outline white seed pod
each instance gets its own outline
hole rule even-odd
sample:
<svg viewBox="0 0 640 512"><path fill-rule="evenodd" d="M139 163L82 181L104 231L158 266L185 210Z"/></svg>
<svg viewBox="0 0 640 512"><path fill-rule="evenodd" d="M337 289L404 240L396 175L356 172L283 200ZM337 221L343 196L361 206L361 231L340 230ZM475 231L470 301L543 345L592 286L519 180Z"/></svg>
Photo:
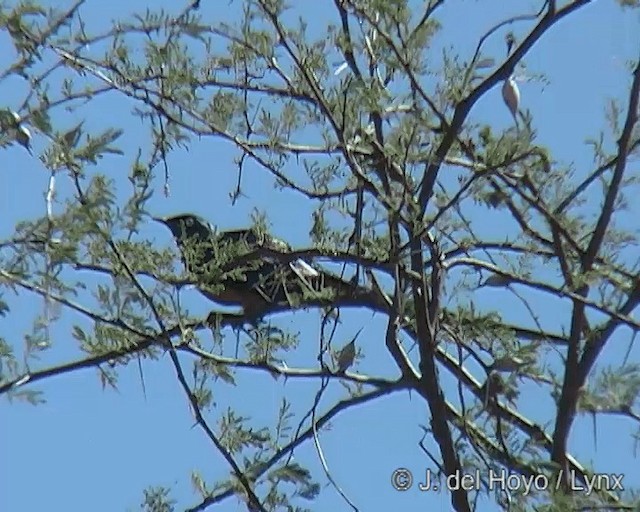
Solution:
<svg viewBox="0 0 640 512"><path fill-rule="evenodd" d="M16 135L15 140L22 146L32 155L31 146L31 134L29 130L24 126L20 125L16 131Z"/></svg>
<svg viewBox="0 0 640 512"><path fill-rule="evenodd" d="M27 150L32 155L31 146L31 134L29 130L22 124L22 120L20 116L16 112L12 111L11 113L15 123L15 130L14 135L16 143L17 142Z"/></svg>
<svg viewBox="0 0 640 512"><path fill-rule="evenodd" d="M502 89L502 95L505 103L512 115L517 125L517 115L519 107L520 95L518 87L515 81L512 76L504 81Z"/></svg>
<svg viewBox="0 0 640 512"><path fill-rule="evenodd" d="M348 63L345 61L344 61L336 68L334 72L334 76L338 76L340 74L348 68Z"/></svg>

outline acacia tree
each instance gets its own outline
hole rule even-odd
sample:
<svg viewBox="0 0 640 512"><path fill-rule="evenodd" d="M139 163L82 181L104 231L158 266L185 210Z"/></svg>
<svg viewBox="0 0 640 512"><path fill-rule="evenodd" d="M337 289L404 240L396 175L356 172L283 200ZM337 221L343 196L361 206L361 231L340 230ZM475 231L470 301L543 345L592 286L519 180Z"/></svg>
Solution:
<svg viewBox="0 0 640 512"><path fill-rule="evenodd" d="M539 11L502 19L486 29L472 53L430 51L441 32L457 29L438 23L445 1L327 0L328 23L311 31L303 7L292 7L279 0L248 0L232 3L241 17L222 23L196 0L179 11L148 10L97 33L84 20L85 0L78 0L66 10L47 10L33 2L1 6L0 25L13 44L14 60L1 71L2 82L20 85L20 103L3 104L1 145L4 152L33 144L33 162L49 171L45 216L21 220L0 244L4 325L12 319L12 293L43 298L43 308L24 344L11 330L3 330L0 382L1 394L38 403L48 380L94 366L104 386L118 387L118 374L129 365L144 367L168 356L199 428L228 465L216 481L208 481L195 470L191 477L197 492L189 510L206 510L235 497L252 510L299 510L312 505L327 480L349 505L353 501L332 476L322 452L322 430L348 416L350 408L396 393L394 400L419 400L428 420L416 440L433 472L441 477L478 471L482 485L476 489L450 491L453 510L474 509L481 495L508 509L558 510L637 507L633 491L601 488L592 493L576 492L574 483L587 484L598 470L573 457L567 447L576 421L583 416L621 415L637 427L640 372L631 350L617 366L596 366L620 326L638 332L638 218L624 229L614 221L639 193L630 159L639 152L640 62L629 68L627 93L610 111L611 127L593 142L594 167L581 175L572 174L538 139L534 114L514 111L515 124L499 130L469 115L487 92L518 74L532 48L563 20L568 24L590 1L542 2ZM349 296L325 289L291 300L289 316L308 308L316 312L319 335L291 332L270 311L253 323L209 303L210 314L194 315L179 301L186 284L202 284L184 269L175 248L154 243L140 235L152 212L148 201L159 190L170 196L169 180L197 179L204 173L236 173L230 204L242 201L249 174L258 171L275 185L272 195L305 197L310 233L307 248L268 252L283 265L299 256L337 275L353 292ZM276 424L267 424L216 408L214 398L235 384L238 373L265 372L288 382ZM355 341L361 365L337 373L334 353L348 337L340 327L346 315L362 320L372 310L386 326ZM214 142L235 148L236 166L184 170L171 167L172 153ZM91 104L107 93L122 99L141 122L123 127L107 116L88 123ZM555 488L493 492L488 473L504 470L530 479L542 474ZM38 358L72 338L83 355L51 367L39 365ZM390 378L363 371L366 360L387 352L395 363ZM556 405L544 421L527 417L524 404L544 396ZM173 509L166 489L147 489L144 506L149 510ZM293 407L286 397L300 381L315 383L307 402ZM128 129L149 136L132 156L119 149ZM299 340L318 357L302 368L283 363L300 348ZM71 311L74 319L66 340L52 338L50 328ZM307 443L315 448L315 460L293 459L292 454ZM105 161L130 170L126 179L106 173ZM507 57L485 50L507 35ZM512 304L521 304L530 315L513 321L508 311ZM63 113L73 110L87 121L70 126ZM495 288L501 302L487 304L485 288ZM233 271L242 276L249 263L239 261ZM265 229L268 210L254 220ZM548 303L557 304L557 312L549 319Z"/></svg>

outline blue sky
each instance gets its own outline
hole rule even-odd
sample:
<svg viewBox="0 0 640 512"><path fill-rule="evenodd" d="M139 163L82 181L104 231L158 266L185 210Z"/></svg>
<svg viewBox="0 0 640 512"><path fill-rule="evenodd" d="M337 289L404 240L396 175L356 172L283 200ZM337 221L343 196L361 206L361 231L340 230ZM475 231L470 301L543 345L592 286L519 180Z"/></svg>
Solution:
<svg viewBox="0 0 640 512"><path fill-rule="evenodd" d="M167 355L156 361L143 361L147 397L143 397L136 363L119 370L119 392L102 389L95 370L86 370L41 382L33 388L44 391L47 403L34 407L25 403L0 400L2 424L0 439L0 509L21 512L45 510L136 510L147 485L170 487L179 511L198 502L191 490L189 472L196 469L208 482L227 475L230 469L194 423L189 407ZM539 143L549 145L555 159L574 168L578 177L592 169L592 155L584 140L606 129L604 110L606 100L617 97L625 108L630 75L624 61L637 57L640 37L638 13L621 11L613 1L598 1L558 24L524 58L528 74L545 73L550 83L520 82L521 107L532 111ZM360 510L415 509L422 506L448 510L449 496L444 494L393 491L389 477L396 467L406 467L421 475L428 463L417 444L421 436L419 425L429 424L428 406L416 396L403 391L341 413L320 437L331 475ZM228 198L235 185L237 151L228 144L206 138L170 155L171 196L163 197L161 175L155 181L156 192L148 205L153 214L193 211L223 228L248 225L253 208L266 210L274 232L300 248L308 244L309 206L297 194L275 190L269 178L252 162L246 166L243 197L233 206ZM260 424L274 424L283 395L293 402L297 422L315 394L318 382L303 379L275 380L263 373L239 370L237 388L213 386L218 412L231 405ZM11 236L16 222L43 215L48 174L40 162L17 146L0 149L0 241ZM127 134L120 142L126 157L106 157L98 168L117 182L124 205L127 173L138 146L149 144L145 129L131 113L133 102L111 92L72 112L57 109L52 116L61 132L85 118L88 130L116 122ZM598 422L598 450L594 450L591 418L581 417L574 426L570 447L579 460L602 471L626 472L625 485L640 485L628 420L602 417ZM500 0L473 2L459 0L446 3L439 16L442 28L432 52L440 59L442 48L454 47L464 61L470 59L479 36L496 23L527 8L512 2L508 13ZM356 371L393 378L399 375L384 346L384 320L366 313L348 314L336 343L341 345L365 325L358 342L366 356ZM22 292L3 296L12 306L11 314L0 319L0 333L20 354L34 317L42 310L42 300ZM303 332L301 347L286 356L289 367L313 367L319 333L317 312L278 316L281 325ZM69 329L79 316L65 313L51 329L51 348L29 363L32 371L80 357ZM81 12L89 33L105 29L113 18L125 19L131 12L144 12L148 3L137 0L124 3L89 0ZM472 110L470 121L490 124L495 131L507 128L511 120L497 86L483 97ZM308 20L310 36L320 35L334 2L309 2L297 10ZM0 83L0 107L18 108L28 92L23 80L13 78ZM546 326L566 325L568 308L540 297L534 302ZM523 412L542 422L549 421L552 404L530 385ZM237 4L204 0L200 12L206 21L237 18ZM620 364L629 343L630 332L621 328L603 355L603 363ZM331 486L324 488L319 501L308 504L312 510L345 510L349 508ZM312 442L295 452L295 458L311 465L315 477L325 480ZM150 222L138 236L165 246L171 243L168 232ZM184 292L184 300L191 312L207 313L212 306L193 290ZM493 307L505 297L497 290L482 290L476 296L479 304ZM496 34L486 51L498 59L504 55L503 38ZM346 394L341 386L333 383L321 411ZM506 318L522 320L525 314L521 307L505 300ZM620 216L620 226L636 226L640 208L635 204L635 212ZM243 505L232 499L215 508L221 511L245 510ZM228 331L224 344L226 353L232 353L236 337ZM512 27L519 39L532 25L522 22ZM44 148L47 141L36 134L33 141L36 154ZM69 193L68 180L59 179L59 198ZM486 228L487 235L500 236L502 226L494 224ZM173 1L155 2L175 12ZM0 53L0 71L10 62ZM183 368L189 368L190 359L182 355ZM5 33L1 33L0 46L8 44ZM632 350L632 360L639 361L638 349ZM529 1L529 13L537 8Z"/></svg>

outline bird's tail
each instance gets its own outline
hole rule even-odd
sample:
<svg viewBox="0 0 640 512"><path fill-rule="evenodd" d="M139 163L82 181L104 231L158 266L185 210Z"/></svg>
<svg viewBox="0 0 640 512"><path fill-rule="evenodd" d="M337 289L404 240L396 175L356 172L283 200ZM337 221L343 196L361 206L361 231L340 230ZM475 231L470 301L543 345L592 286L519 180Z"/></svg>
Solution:
<svg viewBox="0 0 640 512"><path fill-rule="evenodd" d="M314 272L300 272L299 268L292 266L279 266L271 272L260 277L260 282L254 284L254 288L260 296L265 312L273 312L310 307L366 307L380 312L388 310L388 306L379 292L370 288L358 285L351 281L347 281L327 271L314 269Z"/></svg>
<svg viewBox="0 0 640 512"><path fill-rule="evenodd" d="M376 291L341 278L327 271L318 271L316 276L303 278L299 276L294 280L287 281L283 289L288 301L301 307L308 306L364 306L380 311L388 309L387 305Z"/></svg>

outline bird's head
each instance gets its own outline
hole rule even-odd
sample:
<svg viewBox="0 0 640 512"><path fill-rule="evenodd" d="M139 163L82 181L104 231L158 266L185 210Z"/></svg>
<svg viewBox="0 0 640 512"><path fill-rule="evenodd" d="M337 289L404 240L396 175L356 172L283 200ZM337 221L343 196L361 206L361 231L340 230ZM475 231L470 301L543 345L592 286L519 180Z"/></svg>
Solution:
<svg viewBox="0 0 640 512"><path fill-rule="evenodd" d="M163 224L169 228L176 240L181 241L188 239L194 239L202 241L207 240L213 236L213 231L206 221L196 215L188 214L183 214L169 217L153 217L154 220Z"/></svg>

